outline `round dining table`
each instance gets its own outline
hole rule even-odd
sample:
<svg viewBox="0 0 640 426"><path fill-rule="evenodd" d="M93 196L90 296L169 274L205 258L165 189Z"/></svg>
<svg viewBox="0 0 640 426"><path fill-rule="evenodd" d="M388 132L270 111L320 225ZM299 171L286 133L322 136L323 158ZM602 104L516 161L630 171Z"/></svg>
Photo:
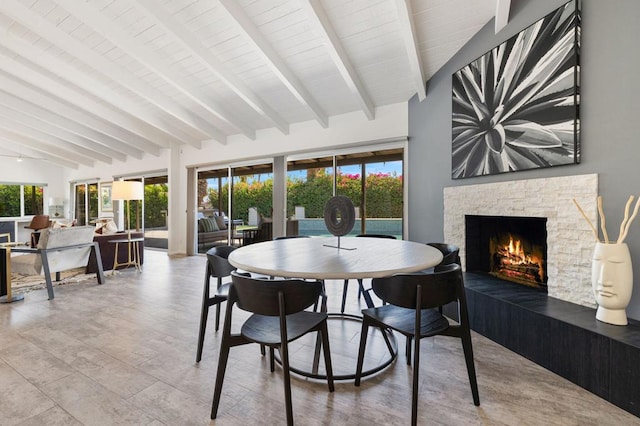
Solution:
<svg viewBox="0 0 640 426"><path fill-rule="evenodd" d="M236 268L250 272L279 277L327 280L331 279L342 280L386 277L397 273L414 272L430 268L440 263L443 257L440 251L425 244L409 241L378 238L332 237L313 237L281 239L253 244L239 248L231 253L228 260Z"/></svg>
<svg viewBox="0 0 640 426"><path fill-rule="evenodd" d="M325 280L363 279L384 277L399 273L416 272L433 267L441 262L443 257L440 251L428 245L411 241L380 238L330 237L313 237L309 238L288 238L252 244L240 248L232 252L228 259L231 264L241 270L273 277ZM392 363L397 354L397 346L390 332L380 331L390 353L389 357L377 363L373 368L365 369L363 376L374 374ZM310 378L322 379L327 376L318 373L319 340L317 340L311 370L291 365L290 370ZM330 314L330 318L361 321L361 316L347 314ZM334 380L347 380L355 378L355 365L352 372L338 374L334 371Z"/></svg>

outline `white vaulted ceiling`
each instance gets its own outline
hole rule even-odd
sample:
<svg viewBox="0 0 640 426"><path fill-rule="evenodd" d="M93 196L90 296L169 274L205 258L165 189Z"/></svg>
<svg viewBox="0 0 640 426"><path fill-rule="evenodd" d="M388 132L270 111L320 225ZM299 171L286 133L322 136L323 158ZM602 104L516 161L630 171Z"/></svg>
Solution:
<svg viewBox="0 0 640 426"><path fill-rule="evenodd" d="M215 140L224 144L229 135L241 134L253 140L260 129L274 128L287 135L290 124L311 120L326 128L331 116L358 110L373 120L378 106L408 101L415 93L424 98L424 83L501 8L509 1L497 0L59 0L0 0L0 153L45 159L66 167L91 166L142 157L144 152L155 156L174 142L199 147L202 140Z"/></svg>

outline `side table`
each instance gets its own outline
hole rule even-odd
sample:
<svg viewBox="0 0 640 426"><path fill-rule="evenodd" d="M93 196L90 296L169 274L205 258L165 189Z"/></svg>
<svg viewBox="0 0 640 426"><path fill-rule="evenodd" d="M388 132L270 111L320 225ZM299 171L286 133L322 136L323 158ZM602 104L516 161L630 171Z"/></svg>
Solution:
<svg viewBox="0 0 640 426"><path fill-rule="evenodd" d="M141 272L141 268L139 252L139 243L144 241L144 238L126 238L122 239L109 240L109 243L115 244L114 257L114 262L112 271L112 275L116 273L117 267L122 266L135 266L138 271ZM119 246L121 244L126 244L127 248L127 262L118 262Z"/></svg>

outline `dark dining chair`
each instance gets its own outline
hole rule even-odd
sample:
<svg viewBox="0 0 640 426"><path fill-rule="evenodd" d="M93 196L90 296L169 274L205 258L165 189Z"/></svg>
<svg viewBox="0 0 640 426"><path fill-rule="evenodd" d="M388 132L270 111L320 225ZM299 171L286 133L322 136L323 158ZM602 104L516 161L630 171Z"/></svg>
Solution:
<svg viewBox="0 0 640 426"><path fill-rule="evenodd" d="M368 290L364 289L363 283L363 279L357 279L358 285L358 300L364 296L366 305L370 308L373 307L373 303L368 293ZM341 313L344 313L345 309L348 290L349 280L345 279L344 281L341 308ZM386 239L396 239L396 237L392 235L382 234L359 234L355 237L381 238ZM384 247L381 247L381 250L384 250Z"/></svg>
<svg viewBox="0 0 640 426"><path fill-rule="evenodd" d="M228 296L229 283L222 284L223 278L228 277L235 268L228 261L228 256L237 248L232 246L217 246L212 248L206 253L207 261L205 272L204 285L201 309L201 315L197 351L196 362L201 362L206 327L209 308L214 305L216 306L216 315L215 330L218 331L220 319L220 304L226 301ZM217 282L215 292L211 293L211 277L217 278Z"/></svg>
<svg viewBox="0 0 640 426"><path fill-rule="evenodd" d="M426 244L437 249L442 253L443 257L440 263L429 269L421 272L428 273L438 272L446 268L447 265L456 264L461 265L458 246L452 244L431 242ZM406 347L405 351L406 355L406 361L407 365L411 365L412 337L408 336L406 339ZM438 310L442 315L443 311L443 306L439 306Z"/></svg>
<svg viewBox="0 0 640 426"><path fill-rule="evenodd" d="M432 242L426 244L437 249L442 253L443 257L442 261L434 267L434 271L437 272L445 266L451 264L456 264L461 265L461 262L459 254L459 247L455 245L451 244L443 243L436 243Z"/></svg>
<svg viewBox="0 0 640 426"><path fill-rule="evenodd" d="M242 276L234 272L232 276L232 284L229 289L227 304L212 406L211 419L215 419L217 415L226 367L231 347L252 343L257 343L270 347L270 371L274 372L274 350L279 349L283 373L285 404L287 424L293 426L293 412L292 407L288 344L310 332L319 332L324 353L325 366L329 391L334 392L334 386L327 327L328 313L304 311L322 295L322 284L318 281L290 280L275 280ZM231 334L232 314L234 306L253 314L242 325L239 334Z"/></svg>
<svg viewBox="0 0 640 426"><path fill-rule="evenodd" d="M461 267L455 263L442 267L440 271L431 273L399 274L389 277L372 279L372 291L388 305L362 310L363 319L355 379L355 386L360 385L369 326L393 330L405 336L412 338L414 342L411 425L417 425L418 388L420 364L420 342L422 338L440 335L461 338L474 404L480 406L474 361L463 278ZM459 325L453 324L435 308L456 300L459 306Z"/></svg>

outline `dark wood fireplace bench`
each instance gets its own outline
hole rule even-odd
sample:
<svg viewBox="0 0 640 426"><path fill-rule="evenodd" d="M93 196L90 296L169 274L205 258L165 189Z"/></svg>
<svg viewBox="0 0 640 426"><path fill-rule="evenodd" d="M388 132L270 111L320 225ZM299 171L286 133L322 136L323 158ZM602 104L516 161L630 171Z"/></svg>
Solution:
<svg viewBox="0 0 640 426"><path fill-rule="evenodd" d="M550 297L543 291L528 288L486 275L465 272L466 292L471 328L477 332L635 415L640 416L640 321L629 320L629 326L615 326L596 321L594 309L563 301ZM453 317L455 311L448 306L446 312Z"/></svg>

